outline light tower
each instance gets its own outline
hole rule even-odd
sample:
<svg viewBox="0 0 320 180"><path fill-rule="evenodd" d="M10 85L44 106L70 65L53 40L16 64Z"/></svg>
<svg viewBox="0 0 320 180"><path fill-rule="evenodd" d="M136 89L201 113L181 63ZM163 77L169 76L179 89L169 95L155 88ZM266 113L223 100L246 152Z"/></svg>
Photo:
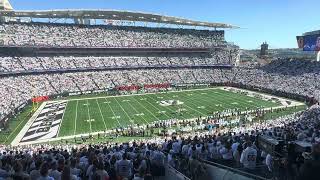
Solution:
<svg viewBox="0 0 320 180"><path fill-rule="evenodd" d="M269 44L268 46L267 42L264 42L261 46L260 55L261 59L262 57L266 57L268 54L267 50L268 51Z"/></svg>

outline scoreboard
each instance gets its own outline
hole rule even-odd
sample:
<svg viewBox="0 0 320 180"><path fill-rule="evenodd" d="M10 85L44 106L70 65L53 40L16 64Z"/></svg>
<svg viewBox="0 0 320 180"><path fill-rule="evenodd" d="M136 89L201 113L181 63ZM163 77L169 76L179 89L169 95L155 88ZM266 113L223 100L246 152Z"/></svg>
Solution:
<svg viewBox="0 0 320 180"><path fill-rule="evenodd" d="M302 36L298 36L296 37L297 39L298 47L304 51L320 51L320 32L318 31L314 32L316 33L309 33Z"/></svg>

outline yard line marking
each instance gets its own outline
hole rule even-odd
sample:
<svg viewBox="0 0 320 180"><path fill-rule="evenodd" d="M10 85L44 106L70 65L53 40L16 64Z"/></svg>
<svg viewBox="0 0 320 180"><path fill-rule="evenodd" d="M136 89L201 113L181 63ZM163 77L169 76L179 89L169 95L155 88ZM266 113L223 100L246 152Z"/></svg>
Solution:
<svg viewBox="0 0 320 180"><path fill-rule="evenodd" d="M160 109L155 106L147 100L144 102L146 102L159 111L162 111ZM171 117L164 113L164 115L168 117L170 120L171 118ZM147 97L149 96L147 95L146 95ZM159 120L158 117L157 119Z"/></svg>
<svg viewBox="0 0 320 180"><path fill-rule="evenodd" d="M107 103L114 116L115 117L116 117L116 115L112 109L110 105L110 103ZM116 119L119 125L120 128L121 126L121 125L118 119L119 118L114 118ZM106 101L106 98L105 99Z"/></svg>
<svg viewBox="0 0 320 180"><path fill-rule="evenodd" d="M211 100L219 103L220 103L221 106L218 106L223 108L220 110L220 107L219 110L220 111L222 111L224 109L228 109L223 105L229 106L231 108L233 108L233 106L230 106L227 104L219 100L215 97ZM205 99L207 98L202 98L201 101L205 101L206 102L210 104L213 104ZM191 99L194 101L198 101L198 99L193 99L195 100ZM213 106L214 105L210 105L208 106L212 108ZM215 93L215 94L219 92L214 91ZM202 104L201 102L199 103ZM211 95L210 97L212 97ZM215 107L217 107L216 105ZM213 109L215 109L214 107Z"/></svg>
<svg viewBox="0 0 320 180"><path fill-rule="evenodd" d="M142 116L145 115L143 113L140 113L139 117L141 117L148 125L149 123L149 122L145 120L146 119ZM128 104L138 113L139 113L134 106L133 107L129 101ZM142 115L140 114L143 114L143 115Z"/></svg>
<svg viewBox="0 0 320 180"><path fill-rule="evenodd" d="M226 95L225 95L222 93L216 92L219 94L223 97L227 99L238 100L238 104L242 105L241 106L249 108L249 109L260 108L260 106L257 106L256 103L252 102L254 103L248 103L242 100L236 96L232 98L230 98ZM221 89L223 91L233 93L235 92L228 91ZM250 96L245 95L244 96L248 97ZM263 101L262 99L261 101Z"/></svg>
<svg viewBox="0 0 320 180"><path fill-rule="evenodd" d="M141 106L145 109L154 117L158 120L161 120L157 117L148 109L141 103L137 100L134 98L136 97L132 97L133 99L138 102L140 106Z"/></svg>
<svg viewBox="0 0 320 180"><path fill-rule="evenodd" d="M75 109L76 113L74 123L74 136L76 134L76 130L77 120L78 109L78 105L79 101L77 101L76 106L76 111Z"/></svg>
<svg viewBox="0 0 320 180"><path fill-rule="evenodd" d="M153 104L148 101L145 102L147 102L152 106L157 109L158 109L159 112L161 112L161 110L153 105ZM149 97L156 102L158 101L150 96L146 95L148 97ZM169 119L173 118L169 116L165 113L162 114L166 115ZM170 111L174 113L174 111L167 107L163 107L169 109Z"/></svg>
<svg viewBox="0 0 320 180"><path fill-rule="evenodd" d="M66 109L67 109L68 101L67 101L64 109L63 112L62 118L60 123L59 126L57 134L57 136L59 136L61 125L62 127L62 124L64 117Z"/></svg>
<svg viewBox="0 0 320 180"><path fill-rule="evenodd" d="M129 120L133 126L134 123L132 122L134 122L130 117L128 114L121 105L116 98L114 98L119 105L120 107L125 113L129 119Z"/></svg>
<svg viewBox="0 0 320 180"><path fill-rule="evenodd" d="M90 99L88 100L93 99L99 99L117 97L134 96L141 96L153 94L173 94L181 92L189 92L204 91L208 90L221 89L221 86L217 86L219 87L214 87L199 89L193 89L180 91L176 90L177 91L171 91L167 93L168 92L159 92L151 93L137 94L133 94L117 96L107 96L97 97L85 98L69 99L67 100L70 101L83 100ZM50 102L49 100L48 102Z"/></svg>
<svg viewBox="0 0 320 180"><path fill-rule="evenodd" d="M197 112L203 115L207 116L207 114L203 113L204 112L198 111L199 110L193 108L189 106L184 103L184 106L188 107L188 108ZM197 107L194 103L190 103L196 106L194 107ZM189 113L189 114L193 116L193 115ZM183 92L182 90L181 92ZM188 99L187 97L186 99ZM188 101L190 101L189 99ZM191 99L191 101L192 101L192 100ZM187 113L188 113L188 112L187 111Z"/></svg>
<svg viewBox="0 0 320 180"><path fill-rule="evenodd" d="M218 94L227 99L229 99L236 100L234 99L238 100L238 104L239 104L246 107L251 108L252 107L253 108L254 105L255 108L259 107L254 104L253 106L251 105L253 104L247 103L243 101L238 98L236 97L238 96L235 96L231 98L230 98L222 93L217 92L217 94ZM229 105L225 103L224 105L229 106ZM228 92L230 91L225 91L227 92ZM226 90L222 90L224 91Z"/></svg>
<svg viewBox="0 0 320 180"><path fill-rule="evenodd" d="M87 136L91 134L86 133L88 134L82 134L67 136L60 137L48 139L34 141L22 143L11 144L14 146L21 145L27 145L34 144L45 143L50 142L59 141L63 138L64 139L70 139L76 137ZM299 103L297 104L293 103L293 104L286 106L281 106L273 107L274 110L286 107L293 107L302 105L306 105L305 104ZM104 133L104 131L98 131L100 132L95 132L90 135L97 135L99 133ZM239 113L243 114L247 114L245 113L250 111L245 110L247 111L242 111ZM271 107L269 108L264 108L264 110L270 110L271 108ZM188 120L195 119L193 118L189 118L191 119L186 119ZM181 122L184 120L180 120L177 122ZM300 112L302 112L302 110L297 111Z"/></svg>
<svg viewBox="0 0 320 180"><path fill-rule="evenodd" d="M98 106L100 113L101 117L102 117L105 128L106 130L107 128L104 117L103 117L101 109L97 99L96 98L96 102Z"/></svg>
<svg viewBox="0 0 320 180"><path fill-rule="evenodd" d="M191 117L194 117L194 114L193 114L187 110L183 112L186 112L184 113L191 115ZM166 94L164 94L165 98L170 98L170 96ZM190 107L184 103L183 104L183 105L189 107L190 110ZM174 99L179 101L181 100L178 99ZM185 117L184 117L185 119L187 118ZM168 108L169 108L169 107L168 106ZM179 109L180 109L180 108L179 107Z"/></svg>
<svg viewBox="0 0 320 180"><path fill-rule="evenodd" d="M88 115L90 128L90 133L92 133L92 129L91 120L89 108L89 107L88 103L89 105L88 101L87 99L87 103L86 107L87 105Z"/></svg>
<svg viewBox="0 0 320 180"><path fill-rule="evenodd" d="M176 111L172 110L167 106L163 106L163 107L168 109L169 110L174 113L178 113ZM149 97L152 99L156 101L156 99L152 98L154 97L148 96ZM191 109L193 109L188 106L189 105L184 104L184 106L186 106L190 108ZM194 116L192 114L187 111L185 112L188 113L188 114ZM186 118L186 117L183 116L183 118L187 119ZM202 114L204 114L203 112ZM164 112L164 114L165 114L165 113Z"/></svg>
<svg viewBox="0 0 320 180"><path fill-rule="evenodd" d="M237 108L239 109L243 107L249 107L245 105L243 105L242 100L240 100L235 96L234 96L230 98L229 96L222 94L224 93L220 93L216 91L215 91L216 93L214 94L217 94L226 99L231 100L229 101L233 100L231 101L237 100L237 102L230 103L236 106L229 105L228 103L224 103L222 101L215 99L217 101L223 103L223 105L222 107L228 107L229 109L233 109ZM216 98L216 96L212 96L210 93L207 95L213 98ZM252 105L248 105L251 107L252 107ZM223 91L226 91L224 90L220 89Z"/></svg>

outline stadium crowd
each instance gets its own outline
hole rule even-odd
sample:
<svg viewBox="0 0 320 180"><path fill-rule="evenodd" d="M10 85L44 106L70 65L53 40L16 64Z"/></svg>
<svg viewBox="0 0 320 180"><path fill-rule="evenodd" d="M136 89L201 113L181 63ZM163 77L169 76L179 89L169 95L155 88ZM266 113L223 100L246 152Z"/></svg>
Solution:
<svg viewBox="0 0 320 180"><path fill-rule="evenodd" d="M76 56L44 57L40 56L36 57L0 57L0 72L23 72L27 71L48 70L60 70L85 68L105 68L134 67L163 66L202 66L222 64L222 65L229 64L235 64L234 59L229 56L235 57L236 56L230 52L232 51L224 50L220 50L222 51L217 51L211 55L199 55L195 54L168 56L112 56L98 57L86 56L82 57Z"/></svg>
<svg viewBox="0 0 320 180"><path fill-rule="evenodd" d="M311 97L315 96L315 92L320 88L320 84L317 80L319 77L320 63L311 61L295 59L277 59L266 65L260 68L241 68L235 69L234 75L238 77L245 77L243 78L238 78L238 82L240 83L257 87L261 87L269 89L307 96Z"/></svg>
<svg viewBox="0 0 320 180"><path fill-rule="evenodd" d="M69 144L51 145L47 144L22 146L11 148L4 146L0 148L0 178L17 180L22 179L51 179L57 180L72 179L89 179L93 180L110 179L132 179L136 180L149 179L160 176L164 176L166 163L177 169L193 179L203 179L206 175L206 170L202 160L212 161L242 169L249 172L256 172L263 163L266 171L282 179L317 179L316 171L319 166L320 156L320 105L314 105L306 111L292 115L264 122L247 123L243 126L215 128L213 131L191 132L183 134L129 142L130 143L105 143L93 145L75 145ZM310 144L312 150L304 152L288 151L288 156L282 157L280 165L277 165L277 155L263 150L258 142L261 135L267 135L274 138L283 140L287 143L293 142Z"/></svg>
<svg viewBox="0 0 320 180"><path fill-rule="evenodd" d="M124 47L160 47L205 48L212 47L223 44L224 40L224 31L190 30L181 29L161 28L130 27L112 26L81 26L77 25L33 23L6 23L4 24L0 24L0 33L3 38L2 45L17 46L38 46L61 47Z"/></svg>
<svg viewBox="0 0 320 180"><path fill-rule="evenodd" d="M298 94L309 97L319 96L315 94L320 86L318 79L320 78L317 72L320 68L319 64L307 61L283 60L278 60L284 62L277 66L278 61L260 68L244 68L222 69L212 69L196 68L188 69L184 68L180 69L170 69L128 70L100 71L65 73L52 73L36 75L24 75L4 77L0 78L0 100L0 106L1 112L0 117L3 117L33 97L81 91L82 92L93 90L102 90L122 85L147 84L160 84L164 82L174 84L197 83L233 83L280 91L289 93ZM286 62L285 67L285 69L282 64ZM78 65L86 63L78 63ZM278 69L276 73L274 69Z"/></svg>
<svg viewBox="0 0 320 180"><path fill-rule="evenodd" d="M154 176L164 175L165 160L174 167L181 170L194 179L204 172L201 166L201 159L212 161L243 168L252 173L262 162L267 166L266 170L272 173L283 170L278 176L285 174L283 178L312 179L312 176L320 166L320 109L319 105L314 105L305 112L260 123L249 123L244 126L217 128L213 131L198 133L189 133L177 136L148 140L141 142L117 144L82 145L77 146L69 145L62 145L55 148L49 145L17 147L10 149L4 146L0 148L0 178L43 180L86 179L92 180L99 179L150 179ZM225 69L200 68L196 66L223 63L230 64L230 60L235 58L228 50L220 53L213 53L212 57L200 56L129 57L125 56L105 57L80 57L76 56L50 57L0 57L0 72L12 72L63 69L79 69L109 67L127 67L127 70L116 70L69 72L30 74L12 74L0 76L0 119L4 118L33 97L60 94L74 92L83 92L95 90L107 90L119 86L168 83L173 84L212 83L237 84L301 95L308 97L318 96L320 63L287 59L279 59L261 67L244 66ZM3 39L0 43L6 46L40 46L59 47L63 46L84 47L158 47L190 48L213 47L225 44L223 31L206 31L157 28L102 26L89 26L9 23L0 25L0 34ZM291 146L287 147L287 155L276 169L277 156L260 148L258 141L259 135L265 135L291 143L307 145L311 147L311 153L292 150ZM170 66L172 65L180 66L179 68L145 69L144 66ZM189 65L195 66L191 68L183 68ZM130 67L141 67L138 69L130 69Z"/></svg>

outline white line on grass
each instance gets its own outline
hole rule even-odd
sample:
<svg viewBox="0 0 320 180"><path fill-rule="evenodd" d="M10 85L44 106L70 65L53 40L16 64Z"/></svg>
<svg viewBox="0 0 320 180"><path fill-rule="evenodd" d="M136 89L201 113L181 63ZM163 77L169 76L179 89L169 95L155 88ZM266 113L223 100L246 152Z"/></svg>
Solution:
<svg viewBox="0 0 320 180"><path fill-rule="evenodd" d="M92 129L91 120L89 107L88 98L87 101L87 106L86 104L88 112L88 116L89 120L88 118L89 122L90 128L90 133L92 133Z"/></svg>
<svg viewBox="0 0 320 180"><path fill-rule="evenodd" d="M148 101L145 101L155 108L160 112L161 112L161 110L153 105L153 104ZM156 102L156 101L158 101L153 98L147 95L145 96L149 97ZM165 115L170 119L171 118L173 118L169 116L165 113L162 113ZM175 112L170 109L169 110L173 112Z"/></svg>
<svg viewBox="0 0 320 180"><path fill-rule="evenodd" d="M206 95L213 98L212 100L217 102L220 103L222 108L227 109L231 109L238 108L238 106L229 105L228 103L223 102L219 100L214 96L210 93ZM222 93L220 93L217 91L212 91L216 94L220 95L225 98L227 99L231 99L233 100L238 99L238 103L240 102L240 104L244 104L242 103L241 102L242 101L237 98L235 97L230 98ZM207 101L205 98L201 99L206 102L210 102L208 103L211 104L211 102ZM218 90L216 89L207 89L210 90ZM224 89L220 89L220 90L225 91ZM197 101L197 99L194 100ZM212 107L211 105L210 107Z"/></svg>
<svg viewBox="0 0 320 180"><path fill-rule="evenodd" d="M16 133L15 132L20 126L24 121L25 120L21 120L21 122L17 125L19 126L16 126L14 130L8 135L10 136L7 136L5 141L4 143L5 145L7 141L12 135L12 134Z"/></svg>
<svg viewBox="0 0 320 180"><path fill-rule="evenodd" d="M226 104L228 106L230 105L228 105L225 103L216 99L217 98L213 98L213 101L215 101L221 104L221 106L223 109L221 110L225 109L227 108L222 104ZM209 102L205 99L207 98L202 98L201 101L204 101L209 103L210 104L209 107L213 107L211 106L212 102ZM194 99L191 100L193 101L197 101L197 99L192 100ZM202 103L200 102L200 104L204 104ZM233 106L230 106L231 107L233 108Z"/></svg>
<svg viewBox="0 0 320 180"><path fill-rule="evenodd" d="M96 98L96 102L98 106L100 113L101 117L102 117L105 128L106 130L107 128L104 117L103 117L101 109L97 99Z"/></svg>
<svg viewBox="0 0 320 180"><path fill-rule="evenodd" d="M141 105L139 106L141 106L145 109L154 117L158 120L161 120L157 117L148 109L141 103L137 100L134 98L136 97L131 97L136 101Z"/></svg>
<svg viewBox="0 0 320 180"><path fill-rule="evenodd" d="M252 107L252 105L253 104L247 103L245 102L235 96L231 98L230 98L226 95L222 93L217 92L217 94L218 94L225 98L231 100L229 99L233 100L237 100L239 106L240 105L241 107L245 106L244 107L252 108L251 107L254 108L256 108L259 107L254 104L253 105L255 107ZM226 103L223 103L227 106L231 106ZM230 91L225 91L227 92L228 92ZM226 90L222 90L224 91Z"/></svg>
<svg viewBox="0 0 320 180"><path fill-rule="evenodd" d="M68 101L66 103L65 109L64 107L62 118L59 125L58 131L56 135L57 136L59 136L60 128L61 128L64 117L66 109L67 109Z"/></svg>
<svg viewBox="0 0 320 180"><path fill-rule="evenodd" d="M87 133L85 134L80 134L69 136L59 137L55 138L45 139L33 141L22 143L11 144L14 146L21 145L37 144L41 143L45 143L49 142L58 141L62 139L70 139L75 137L88 136L89 134ZM292 107L301 105L305 105L301 103L295 104L297 103L294 103L287 106L280 106L274 107L271 109L277 110L275 109L280 109L286 107ZM95 135L99 133L104 133L104 131L99 131L101 132L95 132L90 135ZM239 113L244 114L251 111L242 111ZM271 108L264 108L264 110L270 110ZM184 120L181 120L178 122L182 122ZM192 119L196 119L194 118L189 118ZM301 112L300 110L299 112Z"/></svg>
<svg viewBox="0 0 320 180"><path fill-rule="evenodd" d="M193 110L203 115L207 116L207 114L203 113L204 112L198 111L199 110L193 108L189 106L184 103L184 106L188 107L188 108ZM194 103L190 103L196 106L194 107L197 107ZM190 112L189 114L191 115ZM187 97L186 99L188 99ZM190 100L189 99L189 101L190 101Z"/></svg>
<svg viewBox="0 0 320 180"><path fill-rule="evenodd" d="M27 132L31 126L37 118L44 108L48 102L43 102L40 106L32 116L22 128L20 131L13 140L12 139L11 145L15 145L19 144L19 143ZM16 127L14 131L17 131L15 130L19 127ZM8 138L13 134L11 133Z"/></svg>
<svg viewBox="0 0 320 180"><path fill-rule="evenodd" d="M128 114L121 105L116 98L114 98L119 105L120 107L124 112L129 119L130 123L133 125L134 124L133 121Z"/></svg>
<svg viewBox="0 0 320 180"><path fill-rule="evenodd" d="M114 116L115 117L116 117L116 115L112 109L110 105L110 103L107 103ZM114 118L117 120L119 127L121 127L121 125L118 119L119 118ZM106 97L105 100L107 100Z"/></svg>
<svg viewBox="0 0 320 180"><path fill-rule="evenodd" d="M244 101L240 98L239 98L235 95L234 97L230 98L226 95L222 93L217 92L217 94L218 94L227 99L237 100L238 105L240 105L240 109L242 107L246 107L250 109L259 108L261 107L259 106L256 105L257 103L258 102L248 103L245 101ZM223 90L225 89L219 89L226 92L228 92L232 93L236 94L236 93L229 91ZM229 105L225 103L225 105L229 106ZM242 96L249 97L245 95L244 95ZM263 101L265 100L260 100ZM238 107L237 105L236 107Z"/></svg>
<svg viewBox="0 0 320 180"><path fill-rule="evenodd" d="M109 96L97 97L85 98L69 99L67 100L70 101L83 100L90 99L88 100L93 99L97 99L108 98L117 97L134 96L142 96L152 94L171 94L178 93L183 91L176 90L177 91L163 92L148 93L140 94L133 94L117 96ZM182 90L184 91L183 92L198 91L203 91L213 89L219 89L222 87L214 87L210 88L198 89Z"/></svg>
<svg viewBox="0 0 320 180"><path fill-rule="evenodd" d="M128 104L138 113L139 113L134 106L133 107L129 101ZM149 123L149 122L145 120L145 119L142 115L141 117L148 125Z"/></svg>
<svg viewBox="0 0 320 180"><path fill-rule="evenodd" d="M76 113L74 121L74 136L76 134L76 130L77 120L78 109L78 105L79 101L77 101L76 106L76 110L75 111Z"/></svg>
<svg viewBox="0 0 320 180"><path fill-rule="evenodd" d="M155 106L147 100L144 102L146 102L156 109L160 112L161 110ZM172 117L168 116L166 113L162 113L170 119ZM161 120L159 118L156 119ZM147 94L146 97L148 97ZM134 98L134 97L133 96L133 98ZM153 114L153 116L154 116L154 115Z"/></svg>
<svg viewBox="0 0 320 180"><path fill-rule="evenodd" d="M7 136L5 141L4 142L5 145L7 141L16 131L24 121L24 119L22 120L21 121L9 135ZM15 138L19 135L20 131L16 136ZM14 138L11 143L15 140ZM20 132L22 130L21 128ZM28 124L28 121L27 122Z"/></svg>
<svg viewBox="0 0 320 180"><path fill-rule="evenodd" d="M230 109L246 107L251 108L249 109L253 108L257 108L258 106L247 103L242 101L242 100L238 98L236 97L238 96L230 97L226 95L221 92L221 93L217 91L213 91L216 93L214 94L217 94L224 98L230 100L234 100L232 101L236 100L238 102L236 102L237 104L230 103L234 105L230 105L227 103L223 102L219 100L214 96L210 93L207 95L210 97L212 97L214 101L218 101L221 104L223 108L227 108ZM225 89L219 89L223 91L230 92L225 90L223 90ZM247 105L245 104L249 104L249 107ZM206 101L204 98L203 101Z"/></svg>
<svg viewBox="0 0 320 180"><path fill-rule="evenodd" d="M197 110L192 108L192 107L189 106L184 103L183 105L187 107L191 110L197 111L202 114L205 115L207 115ZM187 111L186 112L186 113L192 116L194 116L194 114L192 114ZM193 102L192 104L194 105ZM186 119L185 116L184 118ZM169 98L170 98L170 97L169 96Z"/></svg>

